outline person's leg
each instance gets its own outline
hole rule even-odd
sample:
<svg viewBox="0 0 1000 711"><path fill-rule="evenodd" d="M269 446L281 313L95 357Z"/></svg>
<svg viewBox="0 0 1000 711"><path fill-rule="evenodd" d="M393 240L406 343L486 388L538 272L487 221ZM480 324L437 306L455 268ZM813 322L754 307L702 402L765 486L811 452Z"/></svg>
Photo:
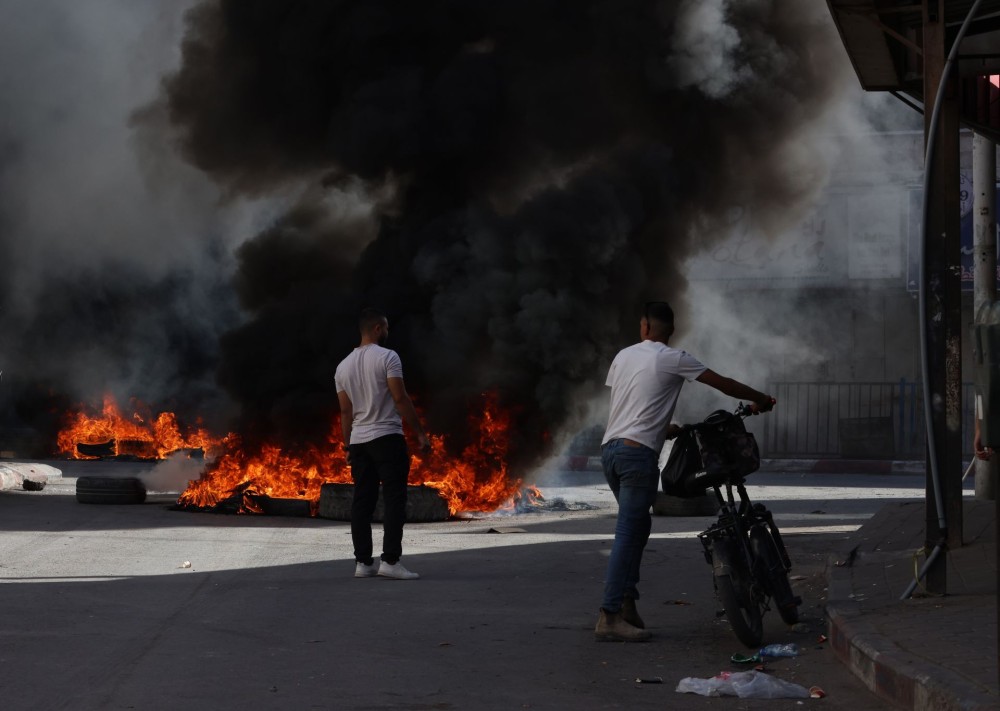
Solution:
<svg viewBox="0 0 1000 711"><path fill-rule="evenodd" d="M637 567L633 547L648 540L649 529L642 526L641 516L637 518L635 510L638 500L635 494L636 471L642 467L647 458L643 457L640 449L630 447L619 441L614 441L602 447L602 463L606 479L619 505L615 537L608 563L603 602L595 630L596 640L633 641L644 641L650 638L632 600L626 600L626 588L634 577L631 571ZM650 457L654 467L656 457ZM646 450L652 455L652 450Z"/></svg>
<svg viewBox="0 0 1000 711"><path fill-rule="evenodd" d="M615 467L616 453L623 446L617 439L602 446L601 455L603 474L616 501L618 503L620 490L620 480ZM624 574L618 574L618 560L611 555L608 561L605 579L605 598L608 594L608 588L612 580L616 581L612 587L618 587L617 579L624 580ZM618 610L611 610L612 613Z"/></svg>
<svg viewBox="0 0 1000 711"><path fill-rule="evenodd" d="M633 531L638 546L636 555L632 557L630 566L626 573L625 584L623 591L625 597L633 601L638 600L640 596L637 585L640 579L641 560L651 532L651 520L650 509L655 501L659 483L658 462L655 458L651 461L652 469L647 469L648 474L644 488L641 478L636 487L628 487L630 496L636 497L636 501L629 505L635 516L635 524ZM635 609L633 603L630 608Z"/></svg>
<svg viewBox="0 0 1000 711"><path fill-rule="evenodd" d="M355 560L366 565L371 565L373 561L373 546L371 524L372 518L378 499L378 489L379 483L377 470L369 451L369 444L350 445L351 465L351 473L354 484L354 489L351 510L351 531Z"/></svg>
<svg viewBox="0 0 1000 711"><path fill-rule="evenodd" d="M601 460L603 472L606 480L616 500L618 500L620 487L620 481L615 469L615 454L622 445L617 440L602 446L601 454Z"/></svg>
<svg viewBox="0 0 1000 711"><path fill-rule="evenodd" d="M397 563L402 554L402 542L407 494L407 482L410 465L410 459L404 437L400 435L389 435L376 439L377 447L375 458L379 478L381 482L384 513L383 518L383 542L381 559L391 565Z"/></svg>
<svg viewBox="0 0 1000 711"><path fill-rule="evenodd" d="M619 509L615 531L615 537L608 565L602 609L609 613L620 613L623 599L627 595L634 599L638 597L637 586L642 554L651 532L651 518L649 510L655 498L657 457L654 451L645 447L631 447L621 444L609 451L611 462L611 472L606 474L618 501ZM617 484L617 492L612 482Z"/></svg>

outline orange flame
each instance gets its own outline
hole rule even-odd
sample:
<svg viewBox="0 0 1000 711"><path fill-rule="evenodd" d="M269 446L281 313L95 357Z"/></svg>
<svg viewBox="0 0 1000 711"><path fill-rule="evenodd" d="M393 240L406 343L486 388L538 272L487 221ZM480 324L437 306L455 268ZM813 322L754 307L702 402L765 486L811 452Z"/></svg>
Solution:
<svg viewBox="0 0 1000 711"><path fill-rule="evenodd" d="M233 433L218 439L201 428L185 435L172 412L162 412L154 418L143 414L150 409L134 400L135 412L126 419L111 396L105 396L101 415L81 413L71 415L57 439L58 451L74 459L96 458L79 452L77 445L106 445L113 454L161 459L178 450L200 448L210 457L215 457L198 480L192 481L178 499L178 505L205 509L240 496L235 508L242 513L260 512L255 496L310 500L312 514L316 513L323 483L351 483L350 469L340 445L339 422L335 422L327 441L291 455L275 445L265 445L252 455L245 450L241 438ZM431 451L413 455L408 483L436 488L453 513L488 511L511 507L521 497L522 481L510 476L506 462L509 443L510 414L501 410L495 393L483 397L483 413L469 418L473 440L457 458L447 453L443 436L431 435ZM531 486L529 494L541 499L540 493Z"/></svg>
<svg viewBox="0 0 1000 711"><path fill-rule="evenodd" d="M506 463L509 441L510 414L500 410L496 395L486 395L482 414L471 422L472 431L478 433L478 438L467 446L457 460L446 453L443 437L431 437L432 449L426 456L415 456L411 467L410 482L423 484L437 489L447 502L451 513L492 510L510 505L520 492L521 479L510 478Z"/></svg>
<svg viewBox="0 0 1000 711"><path fill-rule="evenodd" d="M105 395L101 414L89 414L81 412L69 416L67 423L57 436L57 448L60 453L74 459L90 459L97 458L80 452L77 445L105 445L115 456L128 455L144 458L164 458L173 452L184 449L201 449L207 454L216 449L220 441L201 428L183 434L175 414L168 412L162 412L154 418L141 414L150 410L143 403L132 400L134 411L130 419L123 416L113 396Z"/></svg>
<svg viewBox="0 0 1000 711"><path fill-rule="evenodd" d="M325 483L351 483L350 469L339 443L339 423L335 423L328 441L293 456L274 446L266 446L253 456L246 453L239 438L232 434L222 443L225 453L182 493L178 501L179 505L206 508L239 494L243 500L236 506L240 512L257 511L253 497L263 495L275 498L294 498L310 500L314 515L317 510L321 486ZM413 454L408 484L425 485L437 489L452 513L495 510L513 505L521 490L521 479L510 477L506 463L509 439L510 415L501 411L495 395L485 395L482 415L470 418L471 429L477 436L457 459L447 453L443 436L431 435L432 446L430 452Z"/></svg>
<svg viewBox="0 0 1000 711"><path fill-rule="evenodd" d="M314 515L318 504L322 483L346 483L351 481L349 471L344 453L330 441L327 449L311 448L303 454L293 456L283 453L280 447L265 444L256 455L250 456L242 449L242 440L236 435L230 435L222 442L225 453L206 469L198 480L192 481L178 499L178 505L202 508L211 507L236 493L242 494L243 500L238 506L239 512L260 512L253 502L253 495L263 495L275 498L294 498L310 500Z"/></svg>

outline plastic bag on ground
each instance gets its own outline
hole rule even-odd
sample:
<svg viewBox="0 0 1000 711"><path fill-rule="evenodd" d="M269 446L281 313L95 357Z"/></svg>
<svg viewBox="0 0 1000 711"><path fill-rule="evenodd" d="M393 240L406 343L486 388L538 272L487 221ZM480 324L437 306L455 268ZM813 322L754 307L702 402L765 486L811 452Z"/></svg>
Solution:
<svg viewBox="0 0 1000 711"><path fill-rule="evenodd" d="M749 673L753 675L750 680L733 680L733 687L738 697L743 698L764 698L768 699L787 698L810 698L810 693L808 689L800 685L760 672L754 671Z"/></svg>
<svg viewBox="0 0 1000 711"><path fill-rule="evenodd" d="M736 696L740 698L763 698L767 699L788 698L810 698L809 690L801 686L758 671L754 670L743 672L722 672L718 675L709 679L685 678L680 681L675 691L679 693L693 693L705 696Z"/></svg>
<svg viewBox="0 0 1000 711"><path fill-rule="evenodd" d="M758 653L759 657L794 657L799 655L799 648L797 644L793 643L785 644L770 644L760 649Z"/></svg>
<svg viewBox="0 0 1000 711"><path fill-rule="evenodd" d="M730 673L724 672L718 676L707 679L689 677L681 680L675 690L677 693L692 693L704 696L717 697L727 695L735 695L733 688L732 683L729 679Z"/></svg>

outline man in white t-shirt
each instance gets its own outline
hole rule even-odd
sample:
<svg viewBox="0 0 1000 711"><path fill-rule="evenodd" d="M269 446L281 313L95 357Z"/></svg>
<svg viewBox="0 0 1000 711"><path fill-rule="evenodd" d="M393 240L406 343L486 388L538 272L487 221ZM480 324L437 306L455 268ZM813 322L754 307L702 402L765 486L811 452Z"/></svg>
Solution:
<svg viewBox="0 0 1000 711"><path fill-rule="evenodd" d="M775 399L742 383L715 373L686 352L670 347L668 341L674 330L674 313L666 302L649 302L640 321L640 342L619 352L611 365L606 382L611 389L610 415L602 445L602 464L606 478L619 505L614 542L608 564L603 600L595 633L597 640L644 641L651 637L636 609L641 558L651 530L651 510L659 485L659 454L665 439L676 435L677 427L670 423L684 381L699 381L732 397L752 401L755 411L767 411L775 404Z"/></svg>
<svg viewBox="0 0 1000 711"><path fill-rule="evenodd" d="M380 576L396 579L417 579L419 575L405 568L400 562L410 460L402 425L404 419L416 434L422 450L431 447L404 384L401 362L397 353L384 347L388 336L388 322L385 314L377 309L365 308L359 318L361 343L337 366L335 380L341 414L342 432L354 483L351 517L351 531L356 563L355 578ZM379 564L374 561L371 522L378 500L380 483L383 497L383 550Z"/></svg>

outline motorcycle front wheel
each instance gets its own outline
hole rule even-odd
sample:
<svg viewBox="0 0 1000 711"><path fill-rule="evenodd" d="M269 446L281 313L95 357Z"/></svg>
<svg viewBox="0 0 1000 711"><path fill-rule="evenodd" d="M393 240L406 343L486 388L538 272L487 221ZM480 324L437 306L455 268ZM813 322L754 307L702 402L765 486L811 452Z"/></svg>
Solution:
<svg viewBox="0 0 1000 711"><path fill-rule="evenodd" d="M798 623L798 600L792 591L788 576L775 542L769 533L763 527L757 526L750 531L751 545L758 568L758 577L766 582L767 588L782 620L789 625Z"/></svg>
<svg viewBox="0 0 1000 711"><path fill-rule="evenodd" d="M731 541L716 541L713 547L713 555L718 562L722 555L727 562L725 566L715 565L716 571L714 580L716 593L724 609L728 621L736 637L749 648L759 648L763 638L763 602L753 594L751 576L741 556L732 554L738 553Z"/></svg>

